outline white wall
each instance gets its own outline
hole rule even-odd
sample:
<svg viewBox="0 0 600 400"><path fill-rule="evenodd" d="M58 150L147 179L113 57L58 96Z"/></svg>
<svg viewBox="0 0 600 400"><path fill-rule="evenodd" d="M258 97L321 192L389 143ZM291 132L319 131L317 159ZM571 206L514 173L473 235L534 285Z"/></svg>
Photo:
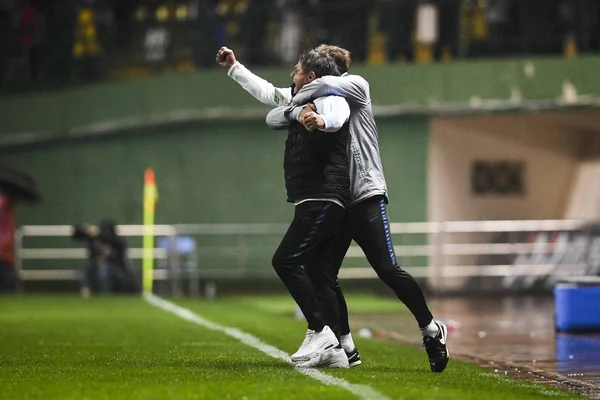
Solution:
<svg viewBox="0 0 600 400"><path fill-rule="evenodd" d="M600 163L594 161L600 160L600 111L584 112L558 112L539 114L432 118L429 153L429 207L429 221L539 219L559 219L569 217L600 217ZM472 163L477 160L486 161L525 161L525 194L521 196L477 196L471 193L471 173ZM430 260L430 267L446 265L478 265L477 257L468 255L440 257L435 253ZM493 234L444 234L444 243L481 243L493 239ZM443 287L449 290L463 288L465 279L445 277L431 282L434 287Z"/></svg>
<svg viewBox="0 0 600 400"><path fill-rule="evenodd" d="M564 217L568 219L600 219L600 161L587 161L582 162L578 165L575 178L573 182L566 212Z"/></svg>
<svg viewBox="0 0 600 400"><path fill-rule="evenodd" d="M429 221L460 220L539 219L554 219L563 217L577 165L583 134L557 122L554 116L538 115L514 115L435 118L431 122L429 192ZM470 179L472 164L475 160L522 160L526 162L525 173L526 194L522 196L476 196L471 193Z"/></svg>

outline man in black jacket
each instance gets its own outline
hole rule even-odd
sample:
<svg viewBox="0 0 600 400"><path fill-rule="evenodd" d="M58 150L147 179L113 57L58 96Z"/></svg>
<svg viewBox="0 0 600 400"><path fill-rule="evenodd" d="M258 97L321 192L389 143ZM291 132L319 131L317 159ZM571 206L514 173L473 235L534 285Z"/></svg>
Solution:
<svg viewBox="0 0 600 400"><path fill-rule="evenodd" d="M335 334L325 322L336 309L322 310L317 299L317 293L328 293L335 298L336 282L332 275L315 262L338 232L345 218L345 208L349 199L349 182L347 149L349 137L348 120L351 112L346 101L340 97L328 96L315 101L316 112L305 117L314 119L319 129L310 133L300 122L289 125L285 150L284 169L288 201L294 203L295 209L293 221L273 257L273 267L290 292L307 319L308 329L305 343L309 338L310 346L300 346L303 350L301 366L316 366L348 367L348 360ZM334 59L311 50L302 54L292 73L294 82L293 93L297 92L306 84L319 77L326 75L339 75Z"/></svg>
<svg viewBox="0 0 600 400"><path fill-rule="evenodd" d="M339 340L325 321L337 320L337 302L333 302L332 307L321 308L317 293L325 293L335 299L336 282L334 277L317 262L343 225L345 209L349 199L349 178L347 149L349 137L348 121L350 110L347 102L342 97L327 96L315 100L313 110L302 115L314 123L317 129L311 133L300 123L289 124L285 152L284 166L287 200L295 205L294 219L272 259L273 267L307 319L308 328L305 340L299 350L301 357L292 357L300 366L309 367L317 366L348 367L348 358L339 345ZM274 94L279 100L290 97L305 85L322 76L340 74L333 58L310 49L301 55L292 73L293 86L285 89L286 95ZM243 68L235 59L233 52L223 47L217 54L217 62L232 72L236 67Z"/></svg>

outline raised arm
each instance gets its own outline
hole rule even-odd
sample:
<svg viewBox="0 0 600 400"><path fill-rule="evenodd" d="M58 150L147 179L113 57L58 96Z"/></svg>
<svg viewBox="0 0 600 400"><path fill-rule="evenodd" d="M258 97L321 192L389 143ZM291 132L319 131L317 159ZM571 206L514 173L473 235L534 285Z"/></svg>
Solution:
<svg viewBox="0 0 600 400"><path fill-rule="evenodd" d="M240 63L236 62L228 71L228 75L233 79L257 100L266 105L273 106L280 106L289 104L291 100L292 87L282 88L276 88L274 85L253 73Z"/></svg>
<svg viewBox="0 0 600 400"><path fill-rule="evenodd" d="M305 104L317 98L327 96L340 96L345 98L350 105L366 105L370 103L370 91L368 82L359 75L346 75L341 77L331 76L324 76L304 86L293 98L293 102L298 105Z"/></svg>
<svg viewBox="0 0 600 400"><path fill-rule="evenodd" d="M260 102L266 105L275 106L287 105L291 101L292 93L291 86L286 88L277 88L269 82L253 73L242 64L236 60L234 52L226 47L222 47L217 54L217 62L223 67L228 69L228 75L240 85L244 89Z"/></svg>

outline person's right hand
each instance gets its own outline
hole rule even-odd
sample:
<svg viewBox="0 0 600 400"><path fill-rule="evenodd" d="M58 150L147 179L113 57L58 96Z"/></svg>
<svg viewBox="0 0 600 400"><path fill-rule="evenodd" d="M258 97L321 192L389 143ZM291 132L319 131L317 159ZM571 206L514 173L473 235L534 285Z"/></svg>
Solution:
<svg viewBox="0 0 600 400"><path fill-rule="evenodd" d="M325 128L325 120L318 114L314 112L311 112L304 116L303 124L306 129L311 132L315 130L321 130Z"/></svg>
<svg viewBox="0 0 600 400"><path fill-rule="evenodd" d="M216 60L218 64L224 68L230 69L229 68L236 62L236 58L234 52L230 49L226 47L221 47L217 53L216 56Z"/></svg>
<svg viewBox="0 0 600 400"><path fill-rule="evenodd" d="M304 120L306 116L312 113L316 112L316 106L312 103L310 103L305 106L302 109L300 113L297 121L304 125ZM305 128L310 131L312 132L312 129L309 129L305 124Z"/></svg>

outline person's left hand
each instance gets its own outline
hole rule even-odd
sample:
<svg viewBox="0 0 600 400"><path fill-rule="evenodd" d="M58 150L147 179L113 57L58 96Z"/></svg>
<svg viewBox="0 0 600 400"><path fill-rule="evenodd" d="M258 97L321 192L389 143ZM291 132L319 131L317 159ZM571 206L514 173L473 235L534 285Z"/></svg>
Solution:
<svg viewBox="0 0 600 400"><path fill-rule="evenodd" d="M324 129L325 127L325 122L323 118L318 114L314 112L310 112L305 115L303 122L303 124L307 130L312 131L316 129Z"/></svg>

